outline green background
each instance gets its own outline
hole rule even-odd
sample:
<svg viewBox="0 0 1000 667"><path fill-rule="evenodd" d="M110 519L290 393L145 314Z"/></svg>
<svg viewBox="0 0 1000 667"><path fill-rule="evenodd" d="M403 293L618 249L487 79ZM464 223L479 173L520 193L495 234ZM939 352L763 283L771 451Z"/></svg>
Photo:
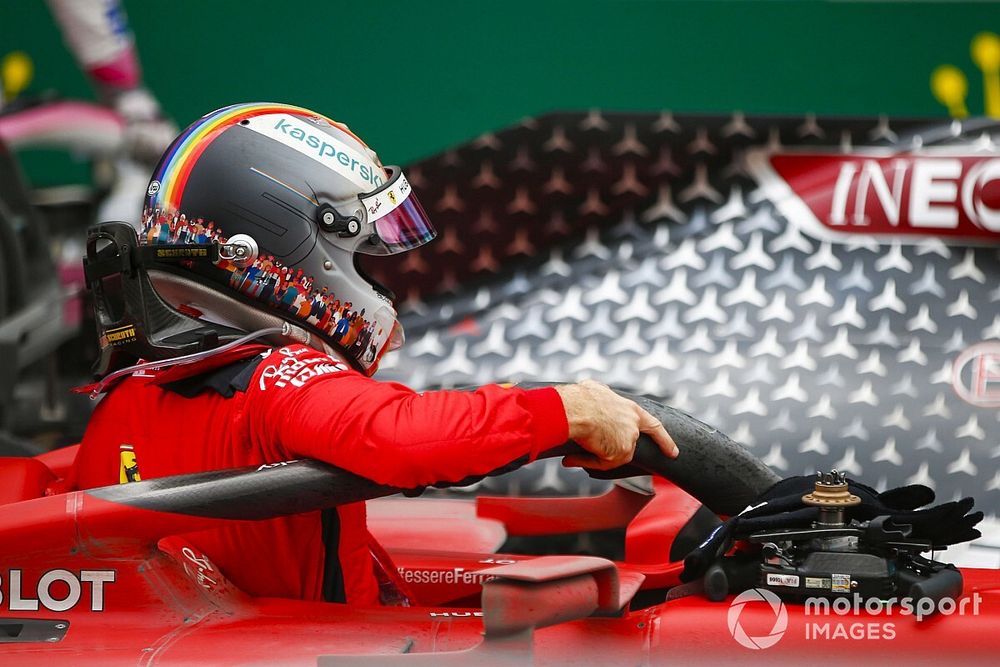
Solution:
<svg viewBox="0 0 1000 667"><path fill-rule="evenodd" d="M214 108L237 101L270 100L302 104L344 121L376 148L385 162L409 162L488 131L546 111L589 108L705 112L876 114L944 116L945 111L929 92L929 74L938 65L951 62L968 76L970 112L982 114L982 78L971 62L968 42L980 30L1000 31L1000 6L994 3L930 2L848 2L604 0L506 1L472 0L335 2L319 0L254 1L190 0L132 0L125 2L150 86L181 125ZM67 96L90 96L87 81L74 65L44 4L39 0L0 0L0 54L22 48L34 58L36 69L33 91L54 87Z"/></svg>

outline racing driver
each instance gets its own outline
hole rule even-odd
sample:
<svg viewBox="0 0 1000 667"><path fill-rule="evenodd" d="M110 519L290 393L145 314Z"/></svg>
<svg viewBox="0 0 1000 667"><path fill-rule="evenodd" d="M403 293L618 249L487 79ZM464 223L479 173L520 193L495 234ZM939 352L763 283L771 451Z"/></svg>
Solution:
<svg viewBox="0 0 1000 667"><path fill-rule="evenodd" d="M141 311L161 314L142 321L97 306L106 395L97 407L83 439L77 463L77 487L88 488L141 479L310 458L324 461L383 484L406 488L458 481L529 461L572 438L585 450L564 464L611 470L630 461L640 433L649 434L667 456L677 457L677 447L660 422L637 405L593 381L529 390L491 385L472 391L413 391L403 385L371 379L383 354L404 340L389 291L364 273L358 256L399 254L429 242L436 234L399 167L384 167L375 153L344 125L305 109L271 102L233 105L205 115L174 140L161 159L148 186L138 249L153 250L155 257L190 257L190 261L151 261L144 268L156 297L145 300ZM331 510L253 522L184 536L219 567L236 586L253 595L377 605L385 572L367 528L363 502ZM108 262L90 262L88 281L95 293L106 278L93 278ZM196 322L197 335L173 334L168 322ZM176 351L200 344L202 352L171 357L163 351L171 340ZM127 449L128 475L119 473Z"/></svg>

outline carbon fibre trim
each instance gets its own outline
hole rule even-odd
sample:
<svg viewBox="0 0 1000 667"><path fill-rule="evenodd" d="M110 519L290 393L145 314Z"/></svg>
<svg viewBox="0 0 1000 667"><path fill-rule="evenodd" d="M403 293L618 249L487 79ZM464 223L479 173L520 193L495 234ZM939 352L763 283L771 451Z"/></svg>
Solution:
<svg viewBox="0 0 1000 667"><path fill-rule="evenodd" d="M394 494L398 489L381 485L344 470L314 460L301 460L271 464L258 468L250 467L160 478L140 482L103 487L86 491L89 495L107 501L161 512L222 519L261 520L307 512Z"/></svg>

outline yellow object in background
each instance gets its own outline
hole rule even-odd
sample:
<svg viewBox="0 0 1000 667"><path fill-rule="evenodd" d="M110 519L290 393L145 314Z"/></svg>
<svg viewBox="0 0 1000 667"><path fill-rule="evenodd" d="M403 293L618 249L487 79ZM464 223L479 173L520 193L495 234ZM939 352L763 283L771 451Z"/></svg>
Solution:
<svg viewBox="0 0 1000 667"><path fill-rule="evenodd" d="M984 114L993 118L1000 118L1000 36L992 32L984 31L975 35L970 44L971 60L982 73L984 104ZM962 118L969 116L966 100L968 93L968 81L964 73L955 65L945 64L934 69L931 75L930 84L932 93L939 102L946 107L951 117Z"/></svg>
<svg viewBox="0 0 1000 667"><path fill-rule="evenodd" d="M31 58L25 53L20 50L6 54L0 64L0 76L3 86L3 98L8 101L13 99L27 88L33 78L34 68Z"/></svg>
<svg viewBox="0 0 1000 667"><path fill-rule="evenodd" d="M930 85L932 92L937 100L947 108L949 113L952 117L963 118L969 115L965 102L968 91L968 84L965 76L958 68L951 65L941 65L932 72Z"/></svg>
<svg viewBox="0 0 1000 667"><path fill-rule="evenodd" d="M983 73L984 98L985 114L994 118L1000 118L1000 36L990 32L982 32L974 37L970 46L972 60Z"/></svg>
<svg viewBox="0 0 1000 667"><path fill-rule="evenodd" d="M120 484L141 481L139 470L133 446L124 444L120 445Z"/></svg>

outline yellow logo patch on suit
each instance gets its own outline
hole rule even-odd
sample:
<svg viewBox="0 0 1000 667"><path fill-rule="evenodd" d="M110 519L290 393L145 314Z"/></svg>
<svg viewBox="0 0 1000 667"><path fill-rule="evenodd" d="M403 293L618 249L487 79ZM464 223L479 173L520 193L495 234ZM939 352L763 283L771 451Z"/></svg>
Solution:
<svg viewBox="0 0 1000 667"><path fill-rule="evenodd" d="M120 447L120 474L119 483L122 484L133 482L141 481L139 470L135 453L132 445L122 444Z"/></svg>

